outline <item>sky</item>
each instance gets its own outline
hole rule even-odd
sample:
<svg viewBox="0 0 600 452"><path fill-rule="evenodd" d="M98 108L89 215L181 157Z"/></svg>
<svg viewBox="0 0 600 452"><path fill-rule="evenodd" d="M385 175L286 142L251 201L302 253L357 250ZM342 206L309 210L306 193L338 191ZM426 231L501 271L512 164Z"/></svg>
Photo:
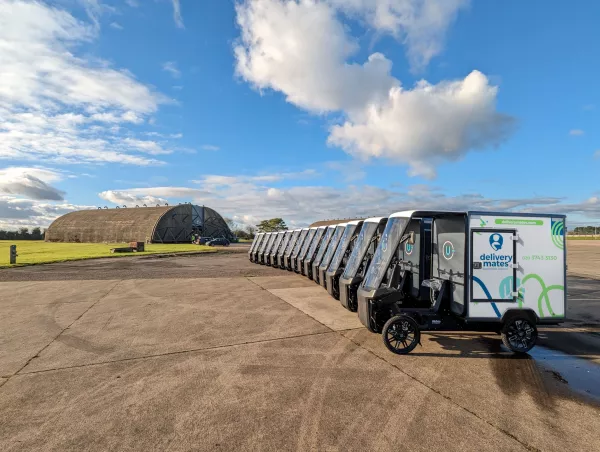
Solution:
<svg viewBox="0 0 600 452"><path fill-rule="evenodd" d="M73 210L188 202L209 206L242 225L253 225L266 218L280 217L295 228L323 219L377 216L408 209L487 210L568 214L568 224L600 224L600 97L598 56L600 3L532 0L525 2L467 0L0 0L0 228L46 227L57 217Z"/></svg>

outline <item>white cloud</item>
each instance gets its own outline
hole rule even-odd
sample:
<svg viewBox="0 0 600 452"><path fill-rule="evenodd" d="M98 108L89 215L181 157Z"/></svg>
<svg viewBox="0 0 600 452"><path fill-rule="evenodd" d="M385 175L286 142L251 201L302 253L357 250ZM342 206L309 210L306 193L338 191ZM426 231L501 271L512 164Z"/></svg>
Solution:
<svg viewBox="0 0 600 452"><path fill-rule="evenodd" d="M466 7L470 0L328 0L329 3L348 14L364 18L371 27L380 32L389 34L402 42L406 45L408 58L413 69L420 70L426 66L432 58L438 55L443 50L445 34L450 24L455 20L459 10Z"/></svg>
<svg viewBox="0 0 600 452"><path fill-rule="evenodd" d="M100 198L117 205L126 205L132 207L136 205L142 206L145 204L148 206L154 206L158 204L163 205L168 201L163 198L147 195L137 195L131 192L110 191L101 192L99 195Z"/></svg>
<svg viewBox="0 0 600 452"><path fill-rule="evenodd" d="M594 156L594 158L600 159L600 148L599 150L595 151Z"/></svg>
<svg viewBox="0 0 600 452"><path fill-rule="evenodd" d="M56 203L48 203L17 198L12 196L4 196L0 195L0 229L11 230L15 230L21 227L31 228L36 227L47 228L53 220L60 216L72 211L90 208L95 208L94 206L78 205L74 205L66 202Z"/></svg>
<svg viewBox="0 0 600 452"><path fill-rule="evenodd" d="M170 0L172 1L173 9L173 17L177 27L180 28L185 28L185 26L183 20L181 10L180 0Z"/></svg>
<svg viewBox="0 0 600 452"><path fill-rule="evenodd" d="M133 8L137 8L139 5L138 1L136 0L125 0L126 4L129 6Z"/></svg>
<svg viewBox="0 0 600 452"><path fill-rule="evenodd" d="M572 129L569 131L569 135L574 136L580 136L584 135L584 131L580 129Z"/></svg>
<svg viewBox="0 0 600 452"><path fill-rule="evenodd" d="M168 199L187 200L205 195L207 193L200 189L181 187L150 187L148 188L136 188L124 190L110 190L102 192L98 194L100 198L113 204L130 206L135 205L141 205L145 204L149 205L164 204L168 202Z"/></svg>
<svg viewBox="0 0 600 452"><path fill-rule="evenodd" d="M427 186L408 187L404 189L389 189L363 184L337 188L317 185L307 186L275 187L261 176L231 176L209 175L196 181L198 188L178 187L158 187L130 189L100 193L101 197L114 203L131 205L148 196L169 202L189 201L214 208L223 215L247 224L255 224L264 218L283 217L291 226L302 226L318 220L337 218L350 218L386 215L396 211L416 209L423 210L484 210L579 214L591 219L600 219L600 199L592 198L580 203L565 203L560 198L546 197L494 199L477 194L464 194L456 196L447 196L441 190Z"/></svg>
<svg viewBox="0 0 600 452"><path fill-rule="evenodd" d="M207 144L205 144L200 147L202 150L211 151L216 151L220 150L220 147L215 145Z"/></svg>
<svg viewBox="0 0 600 452"><path fill-rule="evenodd" d="M160 103L168 102L166 98L140 82L129 72L112 68L107 62L76 56L75 51L80 43L93 41L97 35L97 28L76 19L67 12L41 3L18 0L0 0L0 159L37 161L41 159L58 163L113 162L143 165L160 163L156 160L128 154L120 144L121 129L92 122L140 124L148 116L156 112ZM86 6L93 12L97 2L91 2Z"/></svg>
<svg viewBox="0 0 600 452"><path fill-rule="evenodd" d="M179 78L181 77L181 73L177 66L177 62L170 61L168 62L163 63L162 67L164 71L168 72L169 74L175 78Z"/></svg>
<svg viewBox="0 0 600 452"><path fill-rule="evenodd" d="M122 30L125 28L117 22L111 22L109 26L114 29L118 30Z"/></svg>
<svg viewBox="0 0 600 452"><path fill-rule="evenodd" d="M354 120L350 119L342 125L332 127L328 143L342 147L349 154L362 158L381 157L410 165L409 174L431 178L435 176L435 167L445 160L458 160L471 149L482 149L498 145L507 138L512 129L512 119L495 111L496 87L490 86L486 77L478 71L474 71L463 80L432 85L422 81L410 91L397 87L390 90L388 102L377 106L370 106L364 119Z"/></svg>
<svg viewBox="0 0 600 452"><path fill-rule="evenodd" d="M430 23L435 30L445 29L464 2L450 0L446 6L437 1L378 1L374 3L360 0L352 0L342 6L341 1L317 2L312 0L294 1L272 0L247 0L237 6L237 18L242 35L234 50L237 62L236 72L258 90L272 89L283 93L289 102L314 113L343 112L344 123L330 128L329 143L341 147L349 154L363 158L381 157L409 165L409 174L433 177L437 165L444 161L459 159L470 151L484 149L500 144L510 134L514 120L496 111L497 87L490 85L487 77L475 70L462 80L443 82L433 85L421 80L411 89L404 89L400 81L391 75L392 62L380 53L372 53L363 64L351 62L359 49L357 41L348 34L348 30L340 20L339 8L364 19L373 26L390 33L394 30L412 42L437 42L443 34L424 31L421 39L418 26L407 25L413 16L415 23ZM435 52L428 50L418 54L427 61ZM433 50L437 45L423 45Z"/></svg>
<svg viewBox="0 0 600 452"><path fill-rule="evenodd" d="M0 194L19 196L35 200L43 200L62 201L65 193L51 186L50 183L61 180L63 175L53 170L44 168L10 167L4 169L0 169Z"/></svg>
<svg viewBox="0 0 600 452"><path fill-rule="evenodd" d="M148 140L141 140L126 138L124 141L129 147L138 151L147 153L153 155L169 154L173 151L166 150L158 143L154 141Z"/></svg>

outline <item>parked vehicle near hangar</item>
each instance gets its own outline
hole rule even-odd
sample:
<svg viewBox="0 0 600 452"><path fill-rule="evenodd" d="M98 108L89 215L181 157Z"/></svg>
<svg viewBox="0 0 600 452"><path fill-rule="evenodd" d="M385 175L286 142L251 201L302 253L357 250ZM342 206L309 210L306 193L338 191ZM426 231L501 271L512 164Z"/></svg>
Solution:
<svg viewBox="0 0 600 452"><path fill-rule="evenodd" d="M363 220L356 220L347 223L331 261L325 273L324 281L324 285L332 297L339 300L339 279L345 267L354 245L356 239L363 225Z"/></svg>
<svg viewBox="0 0 600 452"><path fill-rule="evenodd" d="M377 217L375 218L369 218L365 220L355 242L351 253L342 274L339 279L339 299L342 306L351 311L355 312L357 308L357 290L363 280L381 237L388 219L385 217Z"/></svg>
<svg viewBox="0 0 600 452"><path fill-rule="evenodd" d="M319 264L318 269L316 282L320 284L326 289L326 282L325 273L331 261L339 243L347 225L347 223L340 223L342 224L337 224L329 244Z"/></svg>
<svg viewBox="0 0 600 452"><path fill-rule="evenodd" d="M251 262L256 262L255 259L256 254L261 245L263 239L265 234L264 233L260 233L258 234L257 234L253 242L249 251L249 258Z"/></svg>
<svg viewBox="0 0 600 452"><path fill-rule="evenodd" d="M321 261L323 257L326 252L337 225L328 226L317 248L315 256L310 264L310 273L308 277L317 283L319 283L318 276L318 269Z"/></svg>
<svg viewBox="0 0 600 452"><path fill-rule="evenodd" d="M304 260L309 249L319 230L319 227L311 227L309 231L303 245L298 255L295 260L294 265L294 272L304 274Z"/></svg>
<svg viewBox="0 0 600 452"><path fill-rule="evenodd" d="M525 353L537 343L537 324L556 324L564 321L566 305L566 255L564 239L565 216L505 213L469 212L408 211L395 213L390 216L372 261L357 294L359 319L370 331L382 333L384 343L390 351L400 354L410 353L419 343L421 330L443 330L500 331L504 345L514 352Z"/></svg>
<svg viewBox="0 0 600 452"><path fill-rule="evenodd" d="M293 231L289 230L285 232L284 237L281 244L276 256L275 261L273 265L275 267L283 268L283 256L289 244L289 242L293 234Z"/></svg>
<svg viewBox="0 0 600 452"><path fill-rule="evenodd" d="M275 261L276 254L280 247L283 238L285 234L285 231L281 231L277 233L277 234L273 244L270 250L268 255L266 257L266 265L273 266Z"/></svg>
<svg viewBox="0 0 600 452"><path fill-rule="evenodd" d="M286 248L282 256L282 260L280 266L282 269L286 269L290 270L290 257L292 252L301 232L301 229L296 229L292 231L290 239Z"/></svg>
<svg viewBox="0 0 600 452"><path fill-rule="evenodd" d="M230 245L230 241L223 237L219 238L213 238L206 242L205 244L212 247L217 246L228 246Z"/></svg>

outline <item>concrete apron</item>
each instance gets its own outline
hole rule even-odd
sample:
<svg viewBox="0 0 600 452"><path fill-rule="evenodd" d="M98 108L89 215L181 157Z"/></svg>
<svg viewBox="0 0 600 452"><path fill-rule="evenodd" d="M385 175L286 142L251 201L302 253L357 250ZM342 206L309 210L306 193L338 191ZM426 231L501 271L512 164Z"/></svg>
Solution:
<svg viewBox="0 0 600 452"><path fill-rule="evenodd" d="M339 302L331 297L326 290L310 281L305 286L289 288L277 288L278 286L273 287L273 280L292 279L298 284L298 281L306 281L290 274L290 277L276 278L248 278L269 292L283 300L322 324L335 331L340 331L359 328L363 327L356 314L345 309L341 306ZM293 281L274 281L289 285Z"/></svg>

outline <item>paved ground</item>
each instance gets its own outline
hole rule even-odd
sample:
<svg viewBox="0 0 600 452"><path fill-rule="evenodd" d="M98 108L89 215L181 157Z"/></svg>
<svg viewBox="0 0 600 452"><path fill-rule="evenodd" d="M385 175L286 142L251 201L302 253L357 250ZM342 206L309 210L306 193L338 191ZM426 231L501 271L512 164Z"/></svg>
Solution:
<svg viewBox="0 0 600 452"><path fill-rule="evenodd" d="M567 245L568 267L569 274L598 279L600 279L600 240L567 240Z"/></svg>
<svg viewBox="0 0 600 452"><path fill-rule="evenodd" d="M464 333L424 335L422 347L402 358L386 351L379 336L369 333L320 287L300 276L249 263L242 252L161 259L108 259L0 271L0 339L0 450L476 450L600 450L600 403L572 391L572 386L539 359L513 357L502 350L498 337ZM591 332L600 322L596 309L600 298L600 281L569 278L571 299L569 314L575 322L565 328L543 330L541 343L593 360L600 351Z"/></svg>

